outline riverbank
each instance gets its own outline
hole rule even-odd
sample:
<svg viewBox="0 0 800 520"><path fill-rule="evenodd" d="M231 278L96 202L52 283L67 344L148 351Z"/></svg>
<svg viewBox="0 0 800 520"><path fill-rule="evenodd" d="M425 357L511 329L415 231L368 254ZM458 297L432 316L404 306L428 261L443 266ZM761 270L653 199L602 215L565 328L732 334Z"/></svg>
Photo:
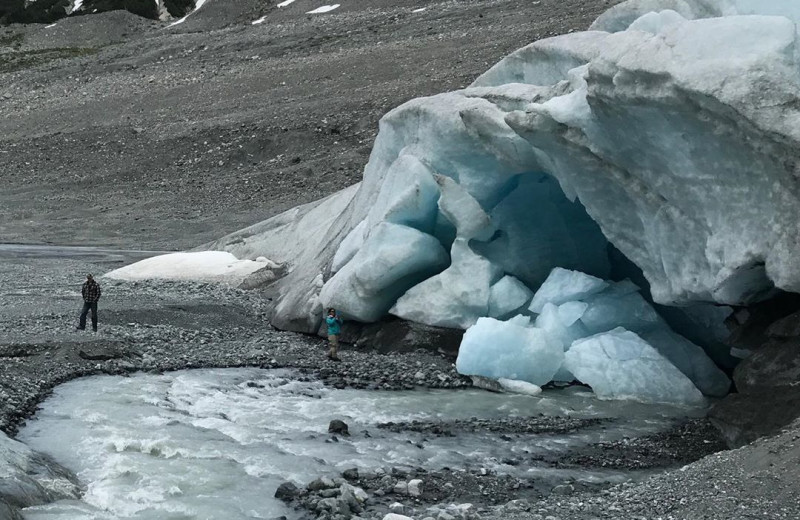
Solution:
<svg viewBox="0 0 800 520"><path fill-rule="evenodd" d="M12 435L54 386L69 380L92 374L120 374L142 371L162 372L190 368L253 366L298 368L338 388L409 389L418 386L430 388L454 388L470 386L469 380L457 374L451 360L431 353L379 354L366 349L343 351L341 364L325 359L326 343L324 339L277 331L265 319L266 301L259 294L216 285L160 281L126 282L99 279L104 293L100 306L99 333L75 330L80 309L80 286L88 269L100 274L121 261L117 259L89 262L77 258L35 258L5 259L0 278L0 305L5 309L0 318L0 430Z"/></svg>
<svg viewBox="0 0 800 520"><path fill-rule="evenodd" d="M427 351L387 354L345 347L340 364L326 360L324 339L273 330L264 318L267 303L260 294L209 284L162 282L118 282L101 279L104 293L100 309L100 333L76 332L74 328L80 306L79 288L88 269L99 275L126 261L117 257L71 258L5 258L0 276L0 357L1 429L12 436L57 384L89 374L128 374L140 371L157 373L188 368L249 366L269 368L293 367L310 380L322 379L328 387L397 390L416 388L467 388L471 382L455 373L451 359ZM405 468L390 486L420 478L428 486L421 498L388 491L389 483L365 477L353 482L372 496L362 518L379 518L392 509L424 518L437 505L473 503L470 512L485 518L596 518L651 518L646 512L669 510L664 504L648 504L642 497L648 493L666 500L691 500L692 496L740 501L708 483L695 482L696 491L681 484L682 476L725 471L741 452L726 452L639 484L587 486L569 482L511 477L480 467L480 460L473 469L455 468L434 472L418 468ZM596 444L553 458L520 455L507 462L518 467L579 468L615 468L638 479L692 462L722 448L705 420L675 425L672 429L653 435ZM414 432L433 437L492 430L522 447L537 435L596 427L568 417L536 420L470 421L446 424L418 423L375 424L375 428ZM796 506L776 499L770 504L755 499L742 501L745 508L758 504L762 511L790 511ZM324 513L297 502L309 518L325 518ZM769 482L769 466L763 475L750 478L750 484ZM705 518L731 518L709 511ZM742 467L735 473L743 479L749 468ZM704 518L687 515L672 518Z"/></svg>

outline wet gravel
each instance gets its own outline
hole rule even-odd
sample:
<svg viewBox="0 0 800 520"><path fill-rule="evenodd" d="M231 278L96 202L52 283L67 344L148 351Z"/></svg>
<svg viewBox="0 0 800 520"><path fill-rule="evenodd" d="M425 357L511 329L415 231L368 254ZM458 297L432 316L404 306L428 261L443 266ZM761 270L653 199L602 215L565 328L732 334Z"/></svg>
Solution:
<svg viewBox="0 0 800 520"><path fill-rule="evenodd" d="M491 432L499 432L504 434L558 434L565 435L587 428L610 422L611 420L598 418L582 419L566 417L556 417L542 415L532 418L512 418L500 420L469 419L444 422L425 422L421 421L380 423L377 427L395 432L410 431L448 437L455 437L458 433ZM508 435L503 440L512 440Z"/></svg>
<svg viewBox="0 0 800 520"><path fill-rule="evenodd" d="M616 441L599 443L577 451L553 457L535 456L531 460L545 463L557 468L599 468L629 470L633 471L684 465L706 456L727 449L723 438L707 419L695 419L679 424L668 431L642 437L626 438Z"/></svg>

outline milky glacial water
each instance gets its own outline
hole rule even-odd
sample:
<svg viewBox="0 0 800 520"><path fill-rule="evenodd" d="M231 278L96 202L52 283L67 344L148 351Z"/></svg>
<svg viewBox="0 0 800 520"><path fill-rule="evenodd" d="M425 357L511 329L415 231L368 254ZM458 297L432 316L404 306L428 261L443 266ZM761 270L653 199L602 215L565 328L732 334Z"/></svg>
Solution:
<svg viewBox="0 0 800 520"><path fill-rule="evenodd" d="M541 477L556 470L504 465L501 460L538 453L569 450L587 443L662 430L677 416L696 415L698 411L625 402L602 402L582 388L550 391L536 397L491 393L480 390L425 390L386 392L331 389L318 382L299 381L296 373L287 370L219 369L184 371L159 375L141 374L130 377L100 376L81 379L59 386L37 414L20 433L19 439L73 470L87 487L83 500L58 502L25 510L26 520L135 519L267 519L282 515L295 519L298 514L272 497L278 485L287 479L301 485L321 475L335 475L350 467L374 468L400 465L460 469L488 468L519 476ZM540 414L579 417L617 417L622 419L570 435L524 435L510 442L500 440L500 433L482 432L439 438L412 432L395 433L376 428L376 423L394 421L524 417ZM618 481L626 476L616 472L562 471L562 476L587 481ZM326 430L330 419L345 419L353 435L333 443ZM424 438L423 448L416 446Z"/></svg>

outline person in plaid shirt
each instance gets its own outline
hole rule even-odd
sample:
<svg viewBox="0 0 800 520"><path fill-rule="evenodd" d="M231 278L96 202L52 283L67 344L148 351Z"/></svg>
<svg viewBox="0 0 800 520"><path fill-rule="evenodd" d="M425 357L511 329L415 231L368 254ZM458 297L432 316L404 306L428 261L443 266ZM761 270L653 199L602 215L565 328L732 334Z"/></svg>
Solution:
<svg viewBox="0 0 800 520"><path fill-rule="evenodd" d="M83 284L81 292L84 300L84 304L79 323L78 330L85 330L87 314L91 309L92 315L92 323L93 329L96 333L98 326L98 302L101 296L101 290L99 285L94 279L92 274L87 274L87 281Z"/></svg>

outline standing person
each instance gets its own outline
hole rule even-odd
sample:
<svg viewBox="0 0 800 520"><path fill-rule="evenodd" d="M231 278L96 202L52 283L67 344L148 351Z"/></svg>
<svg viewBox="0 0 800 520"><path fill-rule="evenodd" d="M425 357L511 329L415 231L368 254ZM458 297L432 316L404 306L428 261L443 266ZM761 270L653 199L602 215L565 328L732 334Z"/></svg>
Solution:
<svg viewBox="0 0 800 520"><path fill-rule="evenodd" d="M338 356L339 338L343 321L338 315L334 308L329 308L326 320L327 330L330 349L328 354L328 358L335 361L341 361Z"/></svg>
<svg viewBox="0 0 800 520"><path fill-rule="evenodd" d="M91 309L92 315L92 323L93 331L97 332L98 324L98 302L101 296L101 292L100 285L94 279L92 274L88 274L86 282L82 285L82 295L84 300L84 304L79 323L78 330L85 330L87 314Z"/></svg>

